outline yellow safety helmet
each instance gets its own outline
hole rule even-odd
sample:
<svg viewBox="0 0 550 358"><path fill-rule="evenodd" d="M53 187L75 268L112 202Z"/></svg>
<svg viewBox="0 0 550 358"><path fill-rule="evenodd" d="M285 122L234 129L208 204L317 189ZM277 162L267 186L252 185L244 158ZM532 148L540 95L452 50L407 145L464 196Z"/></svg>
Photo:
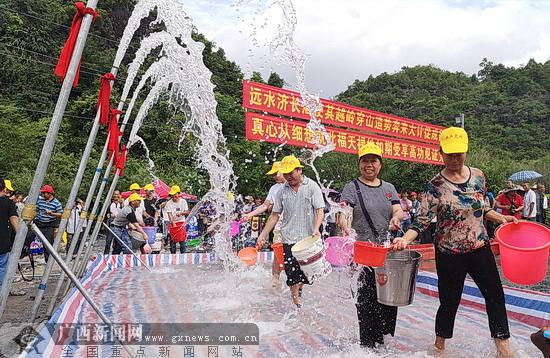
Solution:
<svg viewBox="0 0 550 358"><path fill-rule="evenodd" d="M150 184L145 185L144 188L145 191L154 191L155 189L153 185L153 184L150 183Z"/></svg>
<svg viewBox="0 0 550 358"><path fill-rule="evenodd" d="M133 193L129 196L128 201L130 203L134 201L142 201L143 199L140 195L136 193Z"/></svg>
<svg viewBox="0 0 550 358"><path fill-rule="evenodd" d="M358 157L360 158L364 156L365 155L371 154L376 155L380 157L382 157L382 149L378 145L371 141L370 141L360 147L358 153Z"/></svg>
<svg viewBox="0 0 550 358"><path fill-rule="evenodd" d="M129 190L140 190L141 188L139 184L135 183L134 183L130 185Z"/></svg>
<svg viewBox="0 0 550 358"><path fill-rule="evenodd" d="M171 189L168 194L172 196L173 195L175 195L181 192L181 190L179 186L177 185L173 185L171 188Z"/></svg>
<svg viewBox="0 0 550 358"><path fill-rule="evenodd" d="M289 155L289 156L284 157L282 161L281 162L281 167L280 171L282 174L286 174L291 173L294 169L299 168L303 168L303 167L298 159L293 155Z"/></svg>
<svg viewBox="0 0 550 358"><path fill-rule="evenodd" d="M270 170L265 174L268 175L272 175L277 173L281 170L282 164L282 162L280 161L275 161L272 165L271 170Z"/></svg>
<svg viewBox="0 0 550 358"><path fill-rule="evenodd" d="M5 188L8 189L8 190L13 192L14 190L12 184L10 180L5 179L4 182Z"/></svg>

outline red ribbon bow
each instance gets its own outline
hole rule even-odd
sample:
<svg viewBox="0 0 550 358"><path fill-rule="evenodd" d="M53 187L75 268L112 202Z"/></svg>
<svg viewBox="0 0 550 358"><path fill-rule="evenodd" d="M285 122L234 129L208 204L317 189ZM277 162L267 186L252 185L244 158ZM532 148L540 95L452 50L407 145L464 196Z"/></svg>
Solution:
<svg viewBox="0 0 550 358"><path fill-rule="evenodd" d="M81 2L77 2L75 5L77 11L73 18L68 37L61 51L54 73L59 79L61 81L63 81L66 75L72 56L83 18L86 15L92 15L94 20L98 15L94 9L85 7L85 4ZM73 82L73 87L77 87L79 78L80 66L80 61Z"/></svg>
<svg viewBox="0 0 550 358"><path fill-rule="evenodd" d="M100 87L97 104L97 108L100 112L100 125L107 125L109 118L110 98L111 90L110 81L113 81L117 78L111 73L107 73L101 76L100 83Z"/></svg>
<svg viewBox="0 0 550 358"><path fill-rule="evenodd" d="M119 143L120 131L118 127L118 116L124 112L117 109L111 109L110 112L111 115L110 118L108 133L109 138L108 143L107 149L109 154L114 156L116 160L118 157L119 147Z"/></svg>

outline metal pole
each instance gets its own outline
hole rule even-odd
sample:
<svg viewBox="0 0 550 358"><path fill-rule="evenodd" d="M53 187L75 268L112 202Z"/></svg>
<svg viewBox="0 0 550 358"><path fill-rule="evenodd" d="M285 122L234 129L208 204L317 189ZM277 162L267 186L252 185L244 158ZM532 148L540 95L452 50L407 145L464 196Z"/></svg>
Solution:
<svg viewBox="0 0 550 358"><path fill-rule="evenodd" d="M0 291L0 319L4 312L11 287L13 278L25 240L28 229L26 224L34 218L36 209L36 202L38 198L40 187L42 185L50 161L57 136L73 84L77 69L80 63L82 53L90 27L92 22L93 16L88 14L83 17L80 29L66 75L63 82L49 128L33 179L22 215L24 223L20 223L20 228L16 235L11 252L9 256L8 264ZM97 4L98 0L88 0L86 7L95 9Z"/></svg>
<svg viewBox="0 0 550 358"><path fill-rule="evenodd" d="M106 227L108 231L110 231L117 240L127 249L131 252L133 256L143 264L148 271L152 272L151 268L142 260L141 259L138 255L133 252L133 250L124 243L122 239L113 232L110 227L103 222L102 225Z"/></svg>
<svg viewBox="0 0 550 358"><path fill-rule="evenodd" d="M101 227L102 218L104 217L108 209L110 204L108 198L112 197L114 191L118 182L119 176L119 169L117 169L114 177L112 181L106 198L104 202L97 221L92 234L89 240L89 244L83 257L82 256L81 264L77 272L75 269L75 273L79 276L82 276L84 273L92 250L95 243ZM97 199L99 203L100 198ZM105 174L108 175L108 172Z"/></svg>
<svg viewBox="0 0 550 358"><path fill-rule="evenodd" d="M98 315L103 322L108 326L112 327L113 323L111 321L101 310L87 291L73 273L67 266L53 247L48 241L36 225L35 223L31 224L31 228L35 233L41 240L44 247L50 254L53 258L57 262L86 300ZM131 351L129 347L127 347L117 336L117 340L130 355L130 356L134 356L134 352Z"/></svg>
<svg viewBox="0 0 550 358"><path fill-rule="evenodd" d="M106 324L111 325L112 323L105 315L76 277L63 261L59 255L53 247L48 241L36 225L34 223L30 225L32 229L41 240L43 245L53 258L59 264L62 269L68 276L70 280L74 283L76 287L96 312L99 316Z"/></svg>
<svg viewBox="0 0 550 358"><path fill-rule="evenodd" d="M77 196L95 141L100 125L100 121L101 110L110 110L108 109L99 109L96 114L92 128L75 178L68 198L62 218L59 225L58 231L53 244L54 249L57 250L64 232L67 226L68 220L72 212L73 206ZM31 313L31 317L30 321L34 322L44 294L46 289L49 277L53 268L54 260L48 260L40 283L37 290ZM70 246L73 250L68 250L66 260L69 261L78 240L72 239ZM112 68L111 73L116 76L117 72L117 68ZM75 234L78 238L80 231L75 228ZM110 80L110 87L114 84Z"/></svg>
<svg viewBox="0 0 550 358"><path fill-rule="evenodd" d="M103 149L90 187L86 199L85 203L75 230L76 233L82 231L83 226L88 217L88 210L93 200L95 190L98 182L103 170L103 165L107 157L107 151L109 139L109 135L108 135ZM76 241L72 241L68 251L65 261L73 271L84 246L89 231L88 227L91 225L89 221L83 234L79 250L76 256L75 263L71 265L72 256L76 246ZM57 298L65 280L64 274L62 271L60 278L59 278L47 312L50 316L55 306ZM121 101L118 106L118 110L122 110L124 103ZM97 207L95 204L92 213L97 211ZM99 197L101 196L102 191L100 188ZM107 173L110 169L110 164L107 169ZM114 66L113 69L117 69Z"/></svg>

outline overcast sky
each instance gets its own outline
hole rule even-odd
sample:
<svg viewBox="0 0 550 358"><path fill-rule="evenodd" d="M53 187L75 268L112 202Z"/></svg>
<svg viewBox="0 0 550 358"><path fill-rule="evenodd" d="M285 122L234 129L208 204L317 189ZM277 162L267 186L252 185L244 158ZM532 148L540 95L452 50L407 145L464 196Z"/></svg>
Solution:
<svg viewBox="0 0 550 358"><path fill-rule="evenodd" d="M363 80L383 72L396 73L401 67L432 64L444 69L472 74L478 71L481 60L485 57L494 62L514 66L525 64L531 57L542 63L550 59L550 1L466 1L422 0L399 1L389 0L293 0L298 23L293 40L308 57L306 64L306 85L309 90L329 99L342 91L356 79ZM274 59L268 48L269 41L277 34L276 26L281 23L281 12L277 6L265 6L270 0L240 0L239 4L230 0L181 0L199 31L225 50L228 58L236 62L244 72L260 71L266 79L272 69L281 74L287 83L287 88L295 89L296 81L294 72L289 66Z"/></svg>

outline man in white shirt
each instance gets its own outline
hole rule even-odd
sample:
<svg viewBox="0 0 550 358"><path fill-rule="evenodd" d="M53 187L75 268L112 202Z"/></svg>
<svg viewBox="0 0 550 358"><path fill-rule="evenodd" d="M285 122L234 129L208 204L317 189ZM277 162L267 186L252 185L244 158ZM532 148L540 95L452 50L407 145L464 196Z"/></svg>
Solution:
<svg viewBox="0 0 550 358"><path fill-rule="evenodd" d="M537 216L536 199L536 195L534 191L530 187L530 183L525 181L522 185L525 192L524 197L523 219L530 221L535 221Z"/></svg>
<svg viewBox="0 0 550 358"><path fill-rule="evenodd" d="M272 175L275 182L275 184L271 186L265 201L253 211L242 216L245 221L249 221L253 216L260 215L267 211L271 211L276 198L282 188L283 188L286 181L284 177L280 171L281 167L281 161L275 161L272 166L271 170L266 173L266 175ZM272 265L273 287L280 287L280 277L281 269L280 264L274 258ZM273 243L280 242L280 229L282 214L273 231Z"/></svg>

